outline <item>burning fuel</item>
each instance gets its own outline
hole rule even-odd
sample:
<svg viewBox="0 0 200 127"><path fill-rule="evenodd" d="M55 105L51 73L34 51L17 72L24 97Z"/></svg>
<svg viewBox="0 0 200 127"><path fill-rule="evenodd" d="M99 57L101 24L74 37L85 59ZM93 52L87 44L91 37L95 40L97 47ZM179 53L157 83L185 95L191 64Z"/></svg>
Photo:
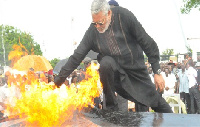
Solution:
<svg viewBox="0 0 200 127"><path fill-rule="evenodd" d="M86 79L77 84L72 84L69 86L63 85L59 88L55 87L54 83L47 83L37 80L39 79L31 76L31 74L20 75L20 74L15 75L13 74L8 74L8 85L10 89L15 89L13 93L17 93L17 96L15 95L12 96L12 101L8 101L6 109L4 113L11 117L13 114L18 115L22 118L26 118L27 126L60 126L64 121L72 119L74 111L81 111L83 107L87 107L89 104L93 104L93 99L99 96L101 92L101 86L97 84L101 84L99 80L99 75L97 70L99 65L92 63L90 67L87 68L86 75L90 75Z"/></svg>

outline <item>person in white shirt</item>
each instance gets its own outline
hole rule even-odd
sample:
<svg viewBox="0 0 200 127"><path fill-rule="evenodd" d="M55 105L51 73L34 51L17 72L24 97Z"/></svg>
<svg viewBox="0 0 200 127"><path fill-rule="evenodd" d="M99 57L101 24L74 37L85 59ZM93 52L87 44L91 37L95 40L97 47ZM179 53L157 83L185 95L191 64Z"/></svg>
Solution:
<svg viewBox="0 0 200 127"><path fill-rule="evenodd" d="M154 75L152 69L152 67L149 67L148 69L149 75L153 83L154 83Z"/></svg>
<svg viewBox="0 0 200 127"><path fill-rule="evenodd" d="M175 89L174 90L176 80L175 75L171 74L169 74L169 69L167 68L165 68L165 75L164 73L163 77L165 80L165 87L164 94L173 94Z"/></svg>
<svg viewBox="0 0 200 127"><path fill-rule="evenodd" d="M187 112L188 114L190 111L190 102L189 87L189 82L185 67L185 66L183 63L181 66L181 71L180 69L177 75L180 83L179 88L180 97L182 101L186 104Z"/></svg>
<svg viewBox="0 0 200 127"><path fill-rule="evenodd" d="M200 94L196 86L197 82L196 83L197 72L194 68L194 64L192 59L190 59L189 61L188 59L187 65L188 71L187 69L187 74L189 81L189 90L191 105L191 110L190 108L191 114L195 114L196 113L200 114ZM197 111L195 111L194 105L194 101L196 102L197 106Z"/></svg>

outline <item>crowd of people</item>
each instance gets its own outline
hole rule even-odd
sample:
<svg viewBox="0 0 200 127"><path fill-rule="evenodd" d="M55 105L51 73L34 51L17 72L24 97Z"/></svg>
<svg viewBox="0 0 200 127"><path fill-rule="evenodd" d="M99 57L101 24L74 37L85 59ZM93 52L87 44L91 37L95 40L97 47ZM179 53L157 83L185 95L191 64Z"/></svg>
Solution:
<svg viewBox="0 0 200 127"><path fill-rule="evenodd" d="M168 62L162 62L160 63L160 67L162 71L161 74L162 74L164 79L165 79L165 87L164 91L159 94L163 95L161 94L171 95L176 94L180 94L180 98L185 105L188 114L200 114L200 62L194 62L192 58L190 57L187 58L181 62L173 62L172 60ZM153 74L151 66L147 63L147 68L152 81L154 81L154 74Z"/></svg>

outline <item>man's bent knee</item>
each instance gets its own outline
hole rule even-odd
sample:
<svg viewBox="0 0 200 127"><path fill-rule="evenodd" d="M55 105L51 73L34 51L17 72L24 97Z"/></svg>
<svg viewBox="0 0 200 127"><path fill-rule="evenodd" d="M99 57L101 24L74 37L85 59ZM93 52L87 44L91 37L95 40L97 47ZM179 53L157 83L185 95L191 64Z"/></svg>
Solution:
<svg viewBox="0 0 200 127"><path fill-rule="evenodd" d="M112 67L114 63L115 65L115 60L111 57L110 56L106 56L102 58L100 62L100 70L105 69L113 69L113 67Z"/></svg>

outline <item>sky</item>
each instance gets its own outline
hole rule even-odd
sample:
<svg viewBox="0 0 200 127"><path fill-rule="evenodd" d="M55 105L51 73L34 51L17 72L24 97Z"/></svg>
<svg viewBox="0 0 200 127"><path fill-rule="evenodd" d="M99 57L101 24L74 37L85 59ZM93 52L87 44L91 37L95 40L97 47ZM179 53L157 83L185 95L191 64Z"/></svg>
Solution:
<svg viewBox="0 0 200 127"><path fill-rule="evenodd" d="M83 37L85 32L88 28L92 20L90 10L92 0L80 0L76 1L72 0L0 0L0 24L9 25L13 26L22 31L30 33L33 37L36 42L40 45L43 52L43 56L50 60L56 58L63 59L69 57L80 42ZM146 31L157 43L161 53L168 48L174 49L175 53L182 53L186 52L185 44L189 44L191 48L192 47L197 48L190 42L195 42L200 43L200 40L198 39L187 40L187 38L200 38L199 29L200 31L200 12L195 9L190 12L190 14L180 14L180 7L182 4L182 0L117 0L120 6L124 7L130 10L135 15ZM76 46L73 42L77 42Z"/></svg>

